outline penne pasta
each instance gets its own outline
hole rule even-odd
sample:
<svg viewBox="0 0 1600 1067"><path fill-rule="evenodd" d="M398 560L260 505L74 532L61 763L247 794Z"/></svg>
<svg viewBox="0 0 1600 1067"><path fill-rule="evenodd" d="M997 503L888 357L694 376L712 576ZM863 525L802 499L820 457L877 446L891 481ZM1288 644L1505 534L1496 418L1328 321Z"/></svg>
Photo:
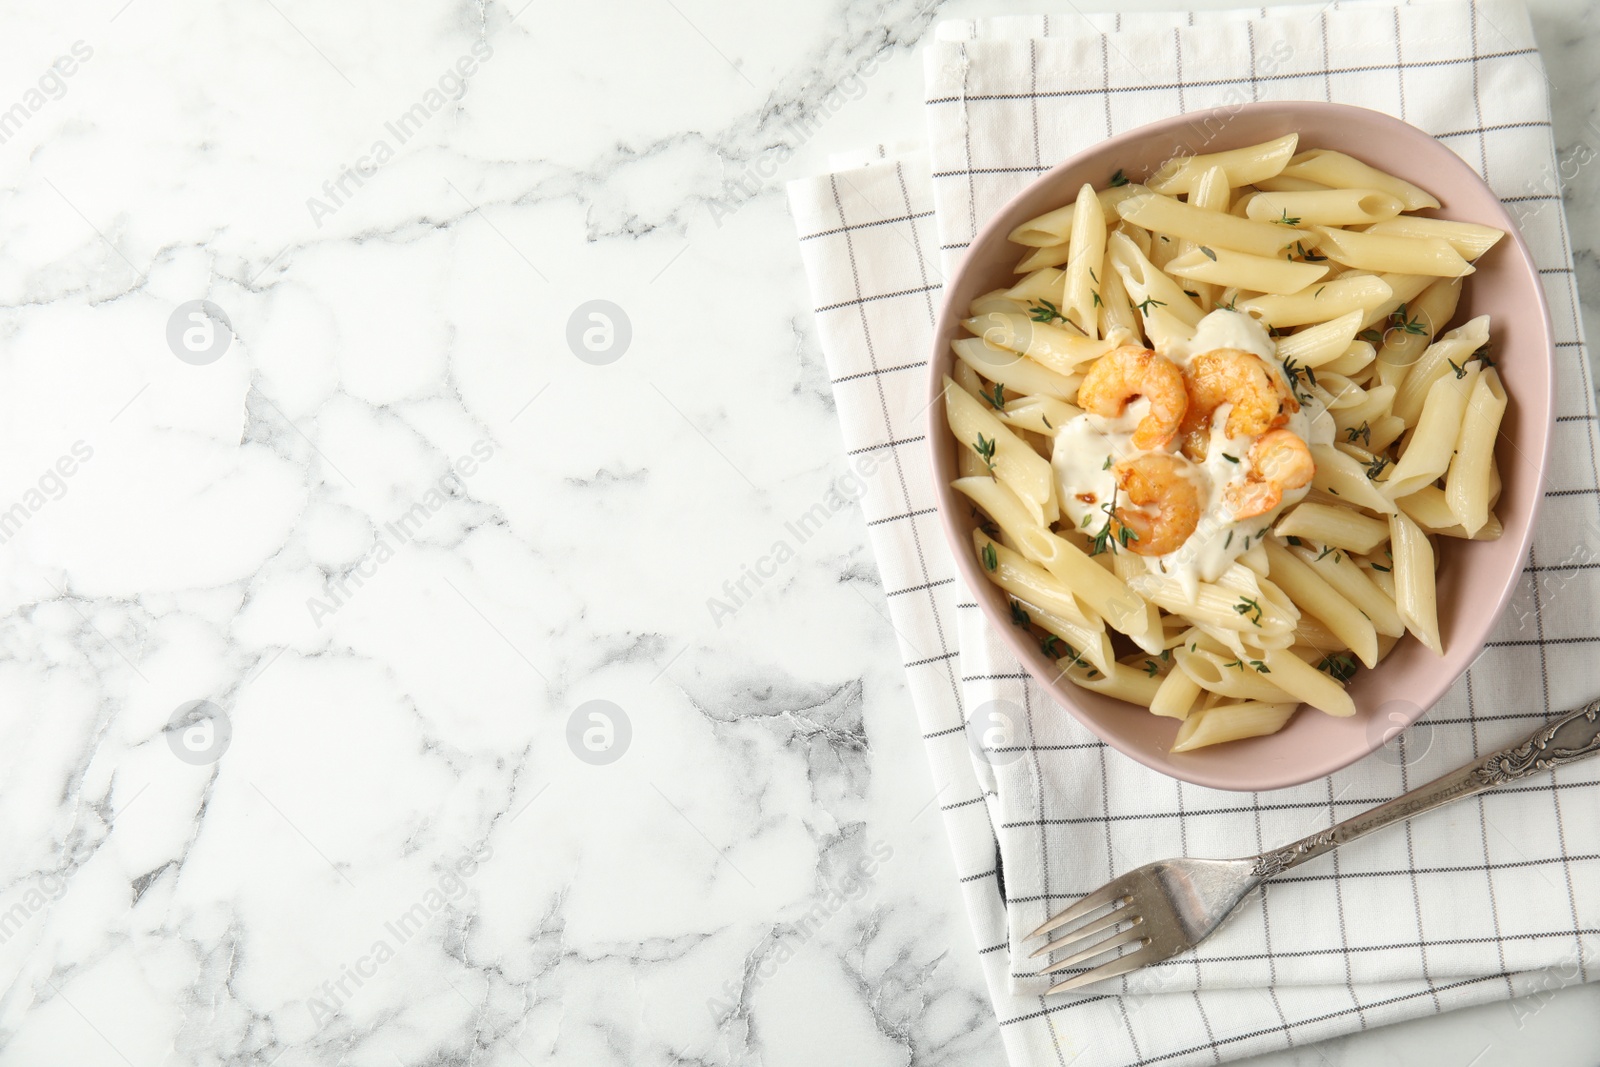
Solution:
<svg viewBox="0 0 1600 1067"><path fill-rule="evenodd" d="M1468 397L1444 491L1451 510L1468 537L1473 537L1488 524L1490 513L1491 476L1493 472L1494 448L1507 403L1507 398L1496 370L1492 368L1480 372Z"/></svg>
<svg viewBox="0 0 1600 1067"><path fill-rule="evenodd" d="M1294 699L1307 704L1335 717L1348 717L1355 714L1355 704L1341 683L1301 659L1290 648L1268 650L1265 654L1265 662L1274 676L1275 684Z"/></svg>
<svg viewBox="0 0 1600 1067"><path fill-rule="evenodd" d="M1282 172L1283 176L1304 179L1337 189L1373 189L1387 193L1398 199L1407 211L1440 207L1439 201L1421 188L1342 153L1323 149L1312 149L1294 156Z"/></svg>
<svg viewBox="0 0 1600 1067"><path fill-rule="evenodd" d="M1271 671L1264 652L1247 659L1230 651L1218 652L1199 650L1179 649L1173 654L1179 669L1186 674L1203 690L1236 700L1293 701L1296 699L1268 678Z"/></svg>
<svg viewBox="0 0 1600 1067"><path fill-rule="evenodd" d="M1298 292L1315 283L1327 273L1327 268L1319 265L1254 255L1231 250L1202 247L1174 258L1166 266L1167 273L1189 279L1226 287L1230 286L1265 293L1285 295Z"/></svg>
<svg viewBox="0 0 1600 1067"><path fill-rule="evenodd" d="M1369 517L1349 507L1328 505L1307 501L1296 506L1279 520L1273 531L1281 539L1297 538L1363 555L1369 553L1387 540L1389 533L1387 522Z"/></svg>
<svg viewBox="0 0 1600 1067"><path fill-rule="evenodd" d="M1357 310L1366 312L1390 299L1393 290L1382 277L1367 275L1338 278L1290 295L1265 295L1241 301L1238 309L1255 315L1271 327L1282 327L1324 322Z"/></svg>
<svg viewBox="0 0 1600 1067"><path fill-rule="evenodd" d="M1024 396L1007 402L1003 411L995 413L1001 420L1014 428L1027 430L1037 433L1052 436L1070 421L1083 413L1072 405L1048 397Z"/></svg>
<svg viewBox="0 0 1600 1067"><path fill-rule="evenodd" d="M1004 387L1026 395L1050 397L1065 402L1076 396L1081 376L1066 376L1008 350L994 348L981 336L952 341L952 348L959 360L984 377Z"/></svg>
<svg viewBox="0 0 1600 1067"><path fill-rule="evenodd" d="M1218 705L1201 711L1185 719L1171 748L1172 752L1186 752L1216 744L1272 734L1282 729L1300 705L1293 702L1267 703L1256 700Z"/></svg>
<svg viewBox="0 0 1600 1067"><path fill-rule="evenodd" d="M1089 338L1098 337L1099 270L1103 265L1107 235L1105 212L1092 187L1086 183L1080 190L1075 208L1071 233L1071 253L1065 271L1062 309L1067 318Z"/></svg>
<svg viewBox="0 0 1600 1067"><path fill-rule="evenodd" d="M1404 633L1404 625L1390 595L1372 581L1368 573L1356 564L1344 552L1325 549L1316 553L1303 547L1288 550L1313 570L1332 588L1363 614L1371 624L1379 638L1386 636L1398 637Z"/></svg>
<svg viewBox="0 0 1600 1067"><path fill-rule="evenodd" d="M974 547L983 563L985 576L1008 593L1076 626L1087 628L1097 624L1086 615L1069 590L1041 567L1025 558L1020 552L995 540L980 530L973 530ZM992 558L988 553L991 548L993 552Z"/></svg>
<svg viewBox="0 0 1600 1067"><path fill-rule="evenodd" d="M1040 302L1048 300L1053 303L1059 300L1063 285L1064 272L1054 267L1044 267L1030 274L1004 293L1006 297L1024 306L1030 305L1045 306Z"/></svg>
<svg viewBox="0 0 1600 1067"><path fill-rule="evenodd" d="M1030 220L1012 230L1007 238L1014 243L1031 247L1045 247L1065 243L1069 241L1078 206L1077 199L1072 203ZM1090 191L1098 203L1102 216L1113 209L1122 200L1148 191L1144 186L1131 183L1096 192Z"/></svg>
<svg viewBox="0 0 1600 1067"><path fill-rule="evenodd" d="M1047 267L1057 267L1067 262L1070 257L1070 244L1064 243L1035 248L1025 254L1013 269L1013 273L1026 274Z"/></svg>
<svg viewBox="0 0 1600 1067"><path fill-rule="evenodd" d="M1279 174L1293 155L1298 143L1298 134L1289 134L1270 141L1246 147L1208 154L1174 158L1163 164L1147 183L1149 189L1164 194L1189 193L1204 173L1214 167L1221 167L1228 174L1229 184L1234 187L1247 185Z"/></svg>
<svg viewBox="0 0 1600 1067"><path fill-rule="evenodd" d="M1475 268L1442 239L1373 234L1324 226L1316 226L1315 248L1320 253L1345 266L1380 272L1394 272L1453 278L1472 273Z"/></svg>
<svg viewBox="0 0 1600 1067"><path fill-rule="evenodd" d="M1317 368L1331 361L1347 350L1361 328L1363 313L1359 310L1354 310L1280 338L1277 345L1279 358L1286 360L1292 359L1301 364Z"/></svg>
<svg viewBox="0 0 1600 1067"><path fill-rule="evenodd" d="M1108 239L1108 256L1118 271L1131 303L1144 315L1147 323L1153 310L1160 310L1191 328L1197 325L1203 313L1183 291L1180 285L1169 276L1157 269L1127 236L1119 231Z"/></svg>
<svg viewBox="0 0 1600 1067"><path fill-rule="evenodd" d="M1488 316L1480 316L1451 331L1428 347L1408 372L1396 395L1393 413L1413 426L1421 412L1424 401L1435 382L1470 361L1475 353L1488 342Z"/></svg>
<svg viewBox="0 0 1600 1067"><path fill-rule="evenodd" d="M1286 226L1343 226L1375 223L1396 216L1403 208L1401 201L1392 195L1371 189L1329 189L1321 191L1261 193L1250 201L1246 210L1247 218L1268 222L1279 222Z"/></svg>
<svg viewBox="0 0 1600 1067"><path fill-rule="evenodd" d="M1153 714L1183 720L1190 715L1202 691L1198 683L1183 670L1173 669L1164 676L1149 706Z"/></svg>
<svg viewBox="0 0 1600 1067"><path fill-rule="evenodd" d="M1463 367L1460 375L1448 374L1440 377L1430 389L1406 449L1382 485L1383 492L1392 499L1408 495L1442 477L1449 467L1461 429L1466 404L1482 370L1478 365ZM1483 491L1487 497L1487 467L1485 463Z"/></svg>
<svg viewBox="0 0 1600 1067"><path fill-rule="evenodd" d="M1371 234L1441 239L1448 243L1467 260L1474 261L1496 244L1504 235L1504 231L1492 227L1461 221L1403 215L1368 226L1366 232Z"/></svg>
<svg viewBox="0 0 1600 1067"><path fill-rule="evenodd" d="M969 393L947 378L945 392L947 422L957 441L980 456L995 477L1014 492L1035 522L1041 525L1052 523L1059 517L1051 465Z"/></svg>
<svg viewBox="0 0 1600 1067"><path fill-rule="evenodd" d="M1026 315L1007 312L990 312L963 320L963 325L987 343L989 351L974 353L998 365L1015 363L1015 358L1009 353L1019 353L1061 375L1077 374L1112 347L1109 342L1089 339L1080 333L1035 320Z"/></svg>
<svg viewBox="0 0 1600 1067"><path fill-rule="evenodd" d="M1376 487L1369 477L1367 469L1360 463L1333 446L1313 444L1309 447L1317 468L1312 485L1338 499L1340 503L1368 509L1385 515L1397 509L1392 500Z"/></svg>
<svg viewBox="0 0 1600 1067"><path fill-rule="evenodd" d="M1150 707L1160 687L1161 681L1141 670L1121 664L1112 664L1110 670L1097 675L1074 669L1070 672L1076 684L1084 688L1117 698L1142 707Z"/></svg>
<svg viewBox="0 0 1600 1067"><path fill-rule="evenodd" d="M1398 610L1409 632L1435 653L1443 655L1443 648L1437 615L1435 564L1433 549L1425 534L1411 518L1402 512L1390 516L1393 563L1394 599Z"/></svg>
<svg viewBox="0 0 1600 1067"><path fill-rule="evenodd" d="M1396 309L1386 329L1382 330L1382 347L1380 358L1387 364L1395 366L1411 366L1432 342L1437 333L1454 316L1462 286L1461 278L1442 279L1427 287L1414 299Z"/></svg>
<svg viewBox="0 0 1600 1067"><path fill-rule="evenodd" d="M1270 540L1265 545L1273 581L1285 591L1304 612L1319 619L1369 667L1377 665L1377 636L1372 620L1324 580L1310 564L1290 552L1288 548Z"/></svg>
<svg viewBox="0 0 1600 1067"><path fill-rule="evenodd" d="M1166 196L1147 194L1122 201L1116 209L1122 219L1144 229L1190 240L1215 248L1281 259L1283 250L1300 241L1313 240L1312 232L1237 217L1217 211L1193 206Z"/></svg>

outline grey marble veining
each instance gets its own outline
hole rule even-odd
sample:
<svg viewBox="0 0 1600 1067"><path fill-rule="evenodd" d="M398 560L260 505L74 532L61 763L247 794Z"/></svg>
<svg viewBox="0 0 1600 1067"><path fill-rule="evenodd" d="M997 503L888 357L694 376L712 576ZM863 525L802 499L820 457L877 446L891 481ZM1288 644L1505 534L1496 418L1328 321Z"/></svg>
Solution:
<svg viewBox="0 0 1600 1067"><path fill-rule="evenodd" d="M511 1L212 5L112 0L101 5L8 8L0 107L0 738L0 1062L23 1064L993 1064L1002 1060L814 338L781 184L824 168L828 153L918 134L921 45L936 19L1070 5L845 1L738 8L706 0L558 6ZM1281 1064L1415 1062L1584 1063L1597 995L1586 988L1368 1034L1272 1060ZM1534 4L1550 68L1581 287L1596 287L1597 5Z"/></svg>

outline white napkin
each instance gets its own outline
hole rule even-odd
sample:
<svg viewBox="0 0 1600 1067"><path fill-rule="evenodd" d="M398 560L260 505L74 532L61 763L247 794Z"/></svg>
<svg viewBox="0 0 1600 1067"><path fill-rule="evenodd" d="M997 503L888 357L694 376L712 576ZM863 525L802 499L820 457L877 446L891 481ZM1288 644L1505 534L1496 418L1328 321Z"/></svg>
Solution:
<svg viewBox="0 0 1600 1067"><path fill-rule="evenodd" d="M1556 172L1545 83L1526 14L1515 4L1425 3L1184 15L1022 18L944 25L926 54L928 155L902 154L789 187L848 451L876 460L864 505L997 1011L1013 1062L1102 1064L1216 1062L1453 1007L1600 977L1600 827L1593 818L1600 765L1585 764L1379 834L1277 881L1198 952L1078 996L1045 998L1017 938L1072 898L1145 861L1172 855L1235 855L1285 843L1397 794L1526 732L1551 713L1593 698L1585 664L1600 636L1600 521L1594 413L1564 219L1547 183ZM933 510L925 361L943 276L986 217L1041 171L1098 139L1176 112L1269 98L1335 99L1388 111L1430 131L1464 156L1517 211L1544 276L1559 344L1558 433L1537 542L1519 596L1474 670L1398 745L1316 784L1264 794L1225 793L1179 784L1108 750L1048 699L993 637L957 581ZM992 700L1019 709L1015 749L994 760L975 759L963 721Z"/></svg>

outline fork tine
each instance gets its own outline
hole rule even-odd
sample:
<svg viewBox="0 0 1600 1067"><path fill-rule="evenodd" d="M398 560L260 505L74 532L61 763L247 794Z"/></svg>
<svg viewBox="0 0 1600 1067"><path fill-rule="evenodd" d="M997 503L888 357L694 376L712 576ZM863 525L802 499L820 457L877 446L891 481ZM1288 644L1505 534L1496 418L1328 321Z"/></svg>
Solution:
<svg viewBox="0 0 1600 1067"><path fill-rule="evenodd" d="M1123 888L1128 878L1124 876L1083 897L1077 902L1050 919L1026 936L1029 939L1043 935L1092 911L1111 902L1123 894Z"/></svg>
<svg viewBox="0 0 1600 1067"><path fill-rule="evenodd" d="M1147 947L1120 957L1100 966L1065 980L1049 988L1044 995L1050 995L1075 989L1122 975L1159 961L1158 954L1152 948Z"/></svg>
<svg viewBox="0 0 1600 1067"><path fill-rule="evenodd" d="M1078 941L1091 934L1126 921L1139 921L1126 907L1114 909L1103 916L1073 930L1060 939L1053 941L1031 953L1029 958L1035 958L1065 947Z"/></svg>
<svg viewBox="0 0 1600 1067"><path fill-rule="evenodd" d="M1110 936L1058 962L1040 969L1038 974L1047 974L1072 967L1092 958L1135 941L1145 940L1145 933L1137 926Z"/></svg>

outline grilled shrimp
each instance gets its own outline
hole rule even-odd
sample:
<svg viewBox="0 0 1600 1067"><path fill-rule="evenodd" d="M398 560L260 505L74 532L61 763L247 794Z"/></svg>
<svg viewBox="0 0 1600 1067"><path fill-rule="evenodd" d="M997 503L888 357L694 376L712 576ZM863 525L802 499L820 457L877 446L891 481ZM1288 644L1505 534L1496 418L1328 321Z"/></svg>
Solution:
<svg viewBox="0 0 1600 1067"><path fill-rule="evenodd" d="M1121 543L1134 553L1145 556L1165 555L1176 550L1192 535L1198 524L1201 508L1198 490L1184 473L1191 465L1180 456L1164 452L1151 452L1120 462L1113 468L1118 485L1134 508L1119 506L1114 510L1115 533Z"/></svg>
<svg viewBox="0 0 1600 1067"><path fill-rule="evenodd" d="M1277 374L1258 356L1240 349L1222 348L1195 355L1184 377L1188 400L1187 412L1179 430L1185 435L1184 451L1194 458L1205 458L1213 414L1224 402L1232 405L1224 428L1228 437L1255 436L1284 425L1290 414L1299 410L1299 403Z"/></svg>
<svg viewBox="0 0 1600 1067"><path fill-rule="evenodd" d="M1181 371L1170 361L1150 350L1129 344L1109 351L1090 366L1078 390L1077 403L1085 410L1104 417L1120 416L1129 401L1142 396L1150 402L1149 412L1138 422L1131 443L1140 450L1163 449L1177 433L1189 402Z"/></svg>
<svg viewBox="0 0 1600 1067"><path fill-rule="evenodd" d="M1274 429L1261 436L1255 443L1248 454L1251 466L1246 482L1230 484L1224 492L1224 500L1236 519L1248 518L1266 513L1279 505L1285 491L1300 488L1310 483L1315 473L1315 464L1305 441L1289 430Z"/></svg>

